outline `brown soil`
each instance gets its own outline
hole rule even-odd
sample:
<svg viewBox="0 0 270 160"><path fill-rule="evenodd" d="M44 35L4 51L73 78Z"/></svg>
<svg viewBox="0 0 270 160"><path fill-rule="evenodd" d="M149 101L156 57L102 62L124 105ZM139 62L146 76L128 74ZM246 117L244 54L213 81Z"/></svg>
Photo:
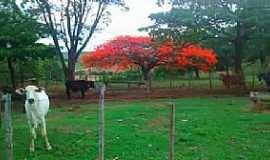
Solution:
<svg viewBox="0 0 270 160"><path fill-rule="evenodd" d="M187 89L183 88L169 89L164 88L162 89L154 89L149 93L144 89L138 88L133 89L129 89L107 90L105 93L105 101L121 101L142 100L168 98L173 98L171 99L180 98L186 98L212 96L216 97L229 95L232 96L248 96L248 91L240 89L215 89L211 90L199 89ZM68 106L71 111L80 113L84 111L77 107L81 104L98 103L98 93L94 91L90 91L86 93L85 99L81 99L79 93L72 93L72 99L68 100L63 89L54 89L47 92L50 98L52 106L59 107ZM13 111L23 111L24 105L23 99L19 97L19 100L14 100Z"/></svg>
<svg viewBox="0 0 270 160"><path fill-rule="evenodd" d="M153 90L149 93L147 92L143 89L133 89L127 90L109 90L105 92L105 100L108 101L115 101L138 100L145 99L145 100L149 99L172 98L174 99L177 98L202 97L207 96L227 96L225 95L241 96L248 95L248 91L246 90L240 90L232 89L228 90L220 89L211 90L179 89L155 89ZM81 104L94 103L98 103L98 93L92 91L87 93L85 97L85 99L81 99L79 94L75 93L76 94L73 94L71 101L67 99L65 94L64 91L56 91L52 92L48 92L51 98L52 104L55 106L72 105Z"/></svg>
<svg viewBox="0 0 270 160"><path fill-rule="evenodd" d="M158 117L154 119L153 119L149 121L148 120L147 126L150 128L159 128L165 124L166 122L165 123L166 119L165 121L164 117Z"/></svg>

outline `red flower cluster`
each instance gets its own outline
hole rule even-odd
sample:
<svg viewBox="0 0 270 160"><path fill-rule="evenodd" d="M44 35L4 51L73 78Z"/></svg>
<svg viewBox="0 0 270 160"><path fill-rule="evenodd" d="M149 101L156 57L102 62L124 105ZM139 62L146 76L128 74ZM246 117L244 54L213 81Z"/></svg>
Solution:
<svg viewBox="0 0 270 160"><path fill-rule="evenodd" d="M136 67L142 67L146 68L151 69L157 66L164 65L171 67L181 67L179 68L195 67L200 69L206 71L212 66L217 63L216 55L214 51L210 49L206 49L199 46L190 44L185 47L176 45L172 42L168 41L162 43L158 42L151 38L142 36L138 37L124 36L119 36L114 39L107 42L101 45L94 51L86 54L82 56L81 60L83 64L87 67L96 67L113 71L121 71Z"/></svg>

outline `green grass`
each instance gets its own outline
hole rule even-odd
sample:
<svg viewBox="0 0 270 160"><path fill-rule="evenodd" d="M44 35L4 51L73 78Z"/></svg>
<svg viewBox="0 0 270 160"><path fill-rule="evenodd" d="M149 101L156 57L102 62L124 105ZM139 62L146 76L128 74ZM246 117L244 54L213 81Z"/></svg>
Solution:
<svg viewBox="0 0 270 160"><path fill-rule="evenodd" d="M191 98L174 100L177 106L176 113L176 160L234 160L238 159L249 160L264 160L269 158L270 154L270 114L249 112L250 103L247 98L235 97L210 97L208 98ZM168 148L168 106L167 108L168 100L148 100L150 101L116 102L110 102L106 103L106 125L105 134L106 160L112 160L117 158L120 160L166 160ZM78 108L70 111L70 107L67 107L58 109L52 108L48 116L47 126L50 141L53 147L53 151L45 152L43 141L40 137L40 134L36 145L37 151L31 155L28 150L29 134L25 114L14 114L13 118L14 130L14 134L15 160L21 160L25 159L30 160L95 160L98 152L98 114L97 105L82 105ZM0 151L3 151L3 134L1 134L1 147Z"/></svg>

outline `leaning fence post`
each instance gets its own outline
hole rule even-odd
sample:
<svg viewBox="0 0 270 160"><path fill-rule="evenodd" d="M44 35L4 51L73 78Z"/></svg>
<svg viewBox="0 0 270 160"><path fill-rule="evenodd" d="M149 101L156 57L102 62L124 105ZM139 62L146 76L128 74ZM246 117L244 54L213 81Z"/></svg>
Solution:
<svg viewBox="0 0 270 160"><path fill-rule="evenodd" d="M4 116L4 121L5 139L5 149L6 147L5 158L7 160L13 160L13 134L12 123L11 106L11 94L5 94L2 96L2 100L4 103L4 109L5 107Z"/></svg>
<svg viewBox="0 0 270 160"><path fill-rule="evenodd" d="M171 104L170 109L170 126L169 141L169 160L174 160L175 152L175 104L173 104L175 103Z"/></svg>
<svg viewBox="0 0 270 160"><path fill-rule="evenodd" d="M104 123L105 125L104 120L104 93L106 89L105 85L102 85L100 89L99 102L100 107L99 108L99 156L98 160L104 160Z"/></svg>
<svg viewBox="0 0 270 160"><path fill-rule="evenodd" d="M0 103L0 129L3 129L3 125L4 125L3 123L4 123L3 118L2 116L4 115L2 114L2 108L4 106L3 104L2 101L1 101L1 103ZM2 96L1 96L1 100L2 100ZM1 95L1 94L0 94Z"/></svg>

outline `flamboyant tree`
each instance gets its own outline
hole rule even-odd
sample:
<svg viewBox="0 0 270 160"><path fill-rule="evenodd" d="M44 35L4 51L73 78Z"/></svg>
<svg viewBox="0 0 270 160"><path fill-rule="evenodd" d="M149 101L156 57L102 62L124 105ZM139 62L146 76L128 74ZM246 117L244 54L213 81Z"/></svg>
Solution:
<svg viewBox="0 0 270 160"><path fill-rule="evenodd" d="M169 67L176 67L186 69L184 68L194 67L206 71L213 65L217 63L216 55L214 51L210 49L203 48L198 45L191 44L179 45L167 40L162 42L156 41L153 38L140 36L139 37L125 36L119 36L101 45L94 51L86 54L82 56L81 60L83 64L87 67L96 67L102 69L109 70L117 72L134 68L140 68L143 74L143 77L145 81L149 80L150 75L150 71L154 68L163 65Z"/></svg>

